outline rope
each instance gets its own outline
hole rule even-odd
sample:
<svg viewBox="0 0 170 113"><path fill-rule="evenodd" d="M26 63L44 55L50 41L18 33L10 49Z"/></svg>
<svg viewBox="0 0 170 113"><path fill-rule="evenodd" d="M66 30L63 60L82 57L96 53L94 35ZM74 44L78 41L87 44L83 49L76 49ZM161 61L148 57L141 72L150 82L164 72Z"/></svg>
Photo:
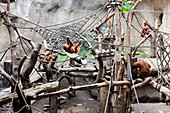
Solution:
<svg viewBox="0 0 170 113"><path fill-rule="evenodd" d="M23 49L25 54L26 54L27 57L28 55L28 53L26 51L24 46L22 42L23 40L22 41L19 34L18 33L20 40L20 41L22 48ZM46 81L40 74L35 67L33 67L38 74L42 79ZM29 81L29 79L27 79L23 76L22 76L25 80Z"/></svg>
<svg viewBox="0 0 170 113"><path fill-rule="evenodd" d="M134 86L134 82L132 76L130 63L130 59L128 55L128 67L129 71L127 72L129 72L131 81L134 88L134 91L137 102L139 111L141 112L139 113L143 113L142 112L139 101L138 96L136 90L136 88Z"/></svg>
<svg viewBox="0 0 170 113"><path fill-rule="evenodd" d="M30 105L30 107L42 113L46 113L45 112L37 108Z"/></svg>
<svg viewBox="0 0 170 113"><path fill-rule="evenodd" d="M8 47L8 48L0 52L1 53L3 53L4 51L4 53L1 58L0 61L1 62L6 54L8 50L16 46L18 44L15 44Z"/></svg>
<svg viewBox="0 0 170 113"><path fill-rule="evenodd" d="M88 52L92 50L92 49L96 47L101 43L96 44L95 46L92 46L94 47L86 51L83 55L84 55ZM115 27L118 23L122 17L122 15L117 22L115 24L112 29L115 28ZM101 42L105 40L106 37L104 37L101 41Z"/></svg>

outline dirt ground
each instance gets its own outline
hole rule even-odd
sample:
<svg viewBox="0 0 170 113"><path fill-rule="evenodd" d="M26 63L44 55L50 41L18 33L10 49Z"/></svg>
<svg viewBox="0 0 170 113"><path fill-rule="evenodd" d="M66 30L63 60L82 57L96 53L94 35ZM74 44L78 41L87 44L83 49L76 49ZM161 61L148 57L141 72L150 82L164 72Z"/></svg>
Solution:
<svg viewBox="0 0 170 113"><path fill-rule="evenodd" d="M58 113L97 113L97 107L99 103L98 102L98 101L92 98L91 97L88 91L78 91L77 90L76 95L77 96L69 98L68 94L61 95L66 97L69 99L65 101L67 102L65 103L59 107L61 108L59 110L58 108ZM42 110L43 110L43 105L47 105L49 101L49 99L47 98L40 100L35 103L34 107L36 107ZM39 111L35 110L34 109L33 113L40 113ZM48 111L45 113L49 113Z"/></svg>
<svg viewBox="0 0 170 113"><path fill-rule="evenodd" d="M68 96L68 94L64 94L63 96L68 97L69 99L66 101L66 103L60 106L62 108L58 109L58 113L97 113L97 109L99 102L95 99L91 98L91 97L88 91L77 91L75 97L73 97L69 98ZM170 106L165 104L166 103L140 103L141 109L145 113L159 113L158 110L162 110L163 112L164 113L170 113ZM48 104L48 97L37 102L36 103L34 106L34 107L38 107L39 109L43 110L43 105ZM138 106L137 104L132 104L132 110L135 111L137 112L135 113L139 113ZM34 110L33 113L41 113L38 111ZM49 113L48 111L44 113Z"/></svg>

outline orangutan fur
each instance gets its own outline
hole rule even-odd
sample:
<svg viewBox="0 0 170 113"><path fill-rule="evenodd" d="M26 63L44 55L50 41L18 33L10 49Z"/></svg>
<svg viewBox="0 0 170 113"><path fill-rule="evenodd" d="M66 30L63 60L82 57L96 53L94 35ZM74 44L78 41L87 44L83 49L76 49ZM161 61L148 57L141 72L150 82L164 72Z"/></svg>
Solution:
<svg viewBox="0 0 170 113"><path fill-rule="evenodd" d="M48 62L42 62L43 66L44 65L48 64L51 59L53 60L56 56L54 57L55 56L51 56L52 52L53 51L49 51L47 54L39 52L39 54L45 56L44 60Z"/></svg>
<svg viewBox="0 0 170 113"><path fill-rule="evenodd" d="M82 43L82 40L79 40L79 41L76 45L75 47L73 43L69 38L68 36L67 38L67 42L64 46L63 48L66 52L71 53L78 53L80 51L80 47Z"/></svg>
<svg viewBox="0 0 170 113"><path fill-rule="evenodd" d="M144 23L144 25L140 30L140 34L141 32L140 36L143 37L147 34L148 34L148 29L149 29L146 25L146 23Z"/></svg>
<svg viewBox="0 0 170 113"><path fill-rule="evenodd" d="M140 75L138 76L145 78L143 77L148 77L150 75L150 71L151 65L143 60L140 59L136 62L132 63L132 67L139 68L138 74Z"/></svg>

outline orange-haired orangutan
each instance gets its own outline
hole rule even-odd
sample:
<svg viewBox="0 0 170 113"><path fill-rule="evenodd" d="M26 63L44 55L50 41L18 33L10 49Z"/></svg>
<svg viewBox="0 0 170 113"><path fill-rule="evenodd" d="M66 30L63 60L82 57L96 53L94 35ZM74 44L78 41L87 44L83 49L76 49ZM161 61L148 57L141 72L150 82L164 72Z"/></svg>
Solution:
<svg viewBox="0 0 170 113"><path fill-rule="evenodd" d="M65 44L63 48L66 52L71 53L78 53L80 51L80 47L82 43L82 40L79 40L79 41L76 45L75 47L73 43L69 38L70 37L66 37L67 39L67 41L66 46Z"/></svg>
<svg viewBox="0 0 170 113"><path fill-rule="evenodd" d="M147 34L148 34L148 29L150 28L146 26L146 23L144 23L144 25L140 30L140 34L141 32L140 36L143 37Z"/></svg>
<svg viewBox="0 0 170 113"><path fill-rule="evenodd" d="M43 66L44 65L48 64L51 59L52 59L52 60L56 57L58 56L51 56L52 52L53 51L49 51L47 54L39 52L39 54L45 56L44 60L46 61L42 62Z"/></svg>
<svg viewBox="0 0 170 113"><path fill-rule="evenodd" d="M143 78L146 77L148 77L150 75L150 71L151 65L143 60L140 59L136 62L132 63L132 67L139 68L138 73L139 76Z"/></svg>
<svg viewBox="0 0 170 113"><path fill-rule="evenodd" d="M55 62L58 56L56 55L52 56L52 51L47 52L49 53L43 53L39 52L39 54L44 56L44 61L42 61L42 63L44 70L46 73L47 78L46 76L47 80L45 81L49 81L51 77L55 74L55 69L54 71L53 67L49 66L48 65L51 60L54 62L54 60ZM41 65L40 63L39 67L40 69L40 65Z"/></svg>

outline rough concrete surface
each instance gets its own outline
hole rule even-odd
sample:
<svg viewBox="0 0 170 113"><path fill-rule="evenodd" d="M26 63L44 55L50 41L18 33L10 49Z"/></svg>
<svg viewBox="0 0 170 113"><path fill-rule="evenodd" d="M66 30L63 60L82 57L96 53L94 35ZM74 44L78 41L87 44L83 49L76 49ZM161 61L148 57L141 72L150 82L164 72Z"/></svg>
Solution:
<svg viewBox="0 0 170 113"><path fill-rule="evenodd" d="M170 106L169 106L164 103L140 103L141 110L145 112L143 113L160 113L158 111L160 110L164 112L162 113L168 113L169 112L170 113ZM132 104L133 110L134 111L136 111L136 113L140 113L138 107L138 105L136 104Z"/></svg>

